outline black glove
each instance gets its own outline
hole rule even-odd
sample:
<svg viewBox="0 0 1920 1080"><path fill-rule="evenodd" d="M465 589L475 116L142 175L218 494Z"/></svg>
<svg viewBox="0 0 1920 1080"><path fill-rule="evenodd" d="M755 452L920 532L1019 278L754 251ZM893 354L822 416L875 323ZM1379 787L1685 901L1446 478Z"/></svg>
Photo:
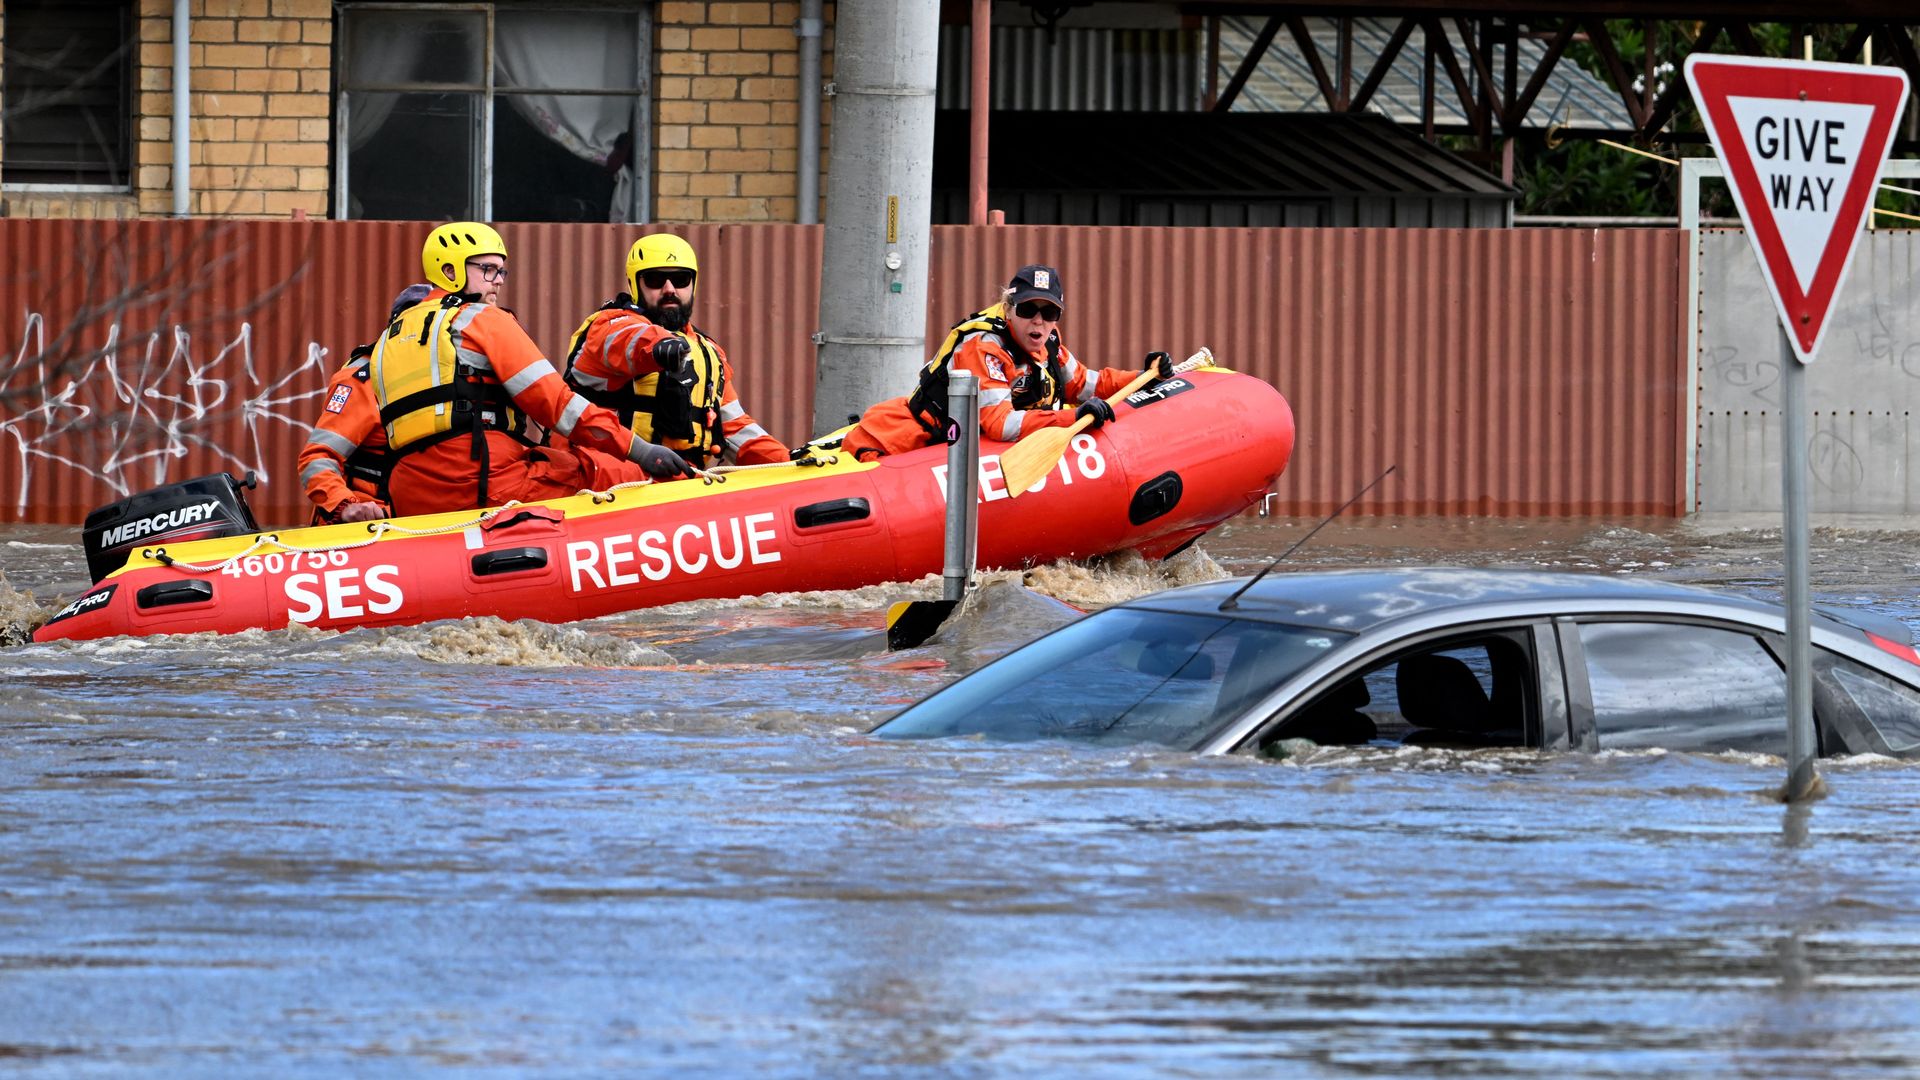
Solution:
<svg viewBox="0 0 1920 1080"><path fill-rule="evenodd" d="M1175 362L1171 355L1163 351L1154 351L1147 354L1144 365L1148 370L1152 371L1157 379L1167 379L1173 377Z"/></svg>
<svg viewBox="0 0 1920 1080"><path fill-rule="evenodd" d="M1091 417L1092 421L1089 427L1097 427L1115 417L1112 408L1104 398L1094 397L1079 406L1075 413L1075 420Z"/></svg>
<svg viewBox="0 0 1920 1080"><path fill-rule="evenodd" d="M690 348L686 340L677 334L658 341L653 347L652 354L655 363L662 369L668 371L680 371L686 364L690 355Z"/></svg>
<svg viewBox="0 0 1920 1080"><path fill-rule="evenodd" d="M635 437L627 455L629 459L640 465L647 474L656 479L671 479L692 474L688 463L672 449Z"/></svg>

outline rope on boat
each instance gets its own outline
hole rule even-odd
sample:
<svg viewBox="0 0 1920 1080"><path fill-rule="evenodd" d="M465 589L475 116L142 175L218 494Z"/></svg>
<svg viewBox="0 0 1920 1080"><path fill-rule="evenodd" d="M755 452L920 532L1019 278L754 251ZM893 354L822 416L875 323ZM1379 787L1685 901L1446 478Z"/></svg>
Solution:
<svg viewBox="0 0 1920 1080"><path fill-rule="evenodd" d="M719 477L723 474L745 471L781 468L796 468L823 467L838 463L839 459L838 455L828 454L821 457L805 457L783 462L769 462L741 465L720 465L701 474Z"/></svg>
<svg viewBox="0 0 1920 1080"><path fill-rule="evenodd" d="M522 503L512 500L504 505L484 511L470 520L428 529L415 529L384 518L367 523L369 538L352 543L305 546L285 543L276 533L261 534L244 550L215 563L191 563L171 558L164 547L142 549L142 555L166 566L196 573L218 572L266 547L301 554L356 550L377 543L388 533L416 536L430 536L460 531L475 526L483 527L499 515ZM747 465L719 466L712 470L692 469L692 473L708 485L726 483L726 473L744 470L783 467L818 467L838 463L838 456L829 454L823 458ZM617 491L653 485L654 481L647 479L616 484L606 489L580 489L576 494L589 497L596 505L614 501Z"/></svg>
<svg viewBox="0 0 1920 1080"><path fill-rule="evenodd" d="M782 468L824 467L838 462L838 455L827 455L823 458L805 458L782 462L768 462L744 465L719 465L707 470L690 465L688 469L691 475L700 479L704 485L724 484L729 474L743 471ZM590 496L597 503L612 501L612 492L625 488L646 485L655 481L646 480L615 485L604 491L582 490L578 494Z"/></svg>
<svg viewBox="0 0 1920 1080"><path fill-rule="evenodd" d="M613 501L615 497L615 492L626 489L649 486L655 482L650 479L635 481L623 482L600 490L585 488L577 490L576 495L589 497L594 504L601 504Z"/></svg>
<svg viewBox="0 0 1920 1080"><path fill-rule="evenodd" d="M277 533L260 534L246 549L223 560L212 563L190 563L169 557L164 547L142 550L143 557L152 559L166 566L196 573L218 572L268 546L284 551L303 554L356 550L377 543L389 532L413 536L430 536L460 531L476 526L484 526L503 513L522 504L517 501L510 501L504 505L484 511L470 520L427 529L416 529L384 519L367 522L368 538L357 542L310 546L291 544L282 541Z"/></svg>

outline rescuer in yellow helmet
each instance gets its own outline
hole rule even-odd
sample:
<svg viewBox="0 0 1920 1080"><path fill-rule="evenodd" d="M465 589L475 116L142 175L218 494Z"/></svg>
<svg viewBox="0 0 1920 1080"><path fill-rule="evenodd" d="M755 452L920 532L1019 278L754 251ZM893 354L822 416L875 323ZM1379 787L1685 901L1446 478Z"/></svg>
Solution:
<svg viewBox="0 0 1920 1080"><path fill-rule="evenodd" d="M734 372L723 348L692 325L699 271L696 253L687 240L667 232L644 235L632 245L625 263L625 290L586 318L571 339L565 374L566 382L589 399L616 412L635 434L671 448L702 469L713 463L752 464L789 461L788 447L771 437L745 410L739 398Z"/></svg>
<svg viewBox="0 0 1920 1080"><path fill-rule="evenodd" d="M387 482L394 513L407 515L554 498L628 482L686 475L686 463L670 450L635 436L611 411L594 405L570 389L513 316L495 305L508 279L507 245L493 228L478 222L456 222L434 228L422 247L422 268L432 289L418 302L397 312L378 338L367 361L363 393L349 392L341 404L344 415L332 429L344 441L364 444L375 427L384 428L391 463ZM568 448L542 446L547 430L568 438Z"/></svg>

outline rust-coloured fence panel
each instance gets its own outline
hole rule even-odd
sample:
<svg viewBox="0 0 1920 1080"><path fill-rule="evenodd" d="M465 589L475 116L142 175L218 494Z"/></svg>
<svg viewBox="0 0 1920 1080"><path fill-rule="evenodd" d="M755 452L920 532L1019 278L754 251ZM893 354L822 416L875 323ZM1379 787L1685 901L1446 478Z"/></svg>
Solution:
<svg viewBox="0 0 1920 1080"><path fill-rule="evenodd" d="M379 222L0 221L0 349L0 504L0 520L78 521L88 509L157 483L223 469L259 473L264 485L252 498L262 522L291 523L308 513L292 464L321 405L319 391L352 347L378 333L393 295L422 276L418 255L428 224ZM709 278L703 281L696 320L722 343L739 369L748 407L776 436L799 442L811 416L812 355L821 235L819 227L777 226L696 226L681 230L698 249ZM502 299L559 365L578 322L620 288L631 226L503 225L513 269Z"/></svg>
<svg viewBox="0 0 1920 1080"><path fill-rule="evenodd" d="M1084 361L1132 367L1153 347L1183 355L1204 343L1226 364L1270 380L1289 397L1299 429L1294 460L1278 485L1280 512L1320 514L1340 504L1391 463L1400 471L1355 509L1410 514L1587 515L1682 514L1685 408L1683 233L1676 230L1458 230L994 227L935 228L931 300L941 328L978 305L1023 262L1049 262L1062 272L1068 302L1063 337Z"/></svg>
<svg viewBox="0 0 1920 1080"><path fill-rule="evenodd" d="M1682 234L1677 231L1273 230L947 226L933 229L928 334L934 340L1027 261L1055 264L1068 287L1067 342L1090 363L1135 367L1147 349L1211 346L1223 362L1274 381L1291 399L1301 431L1293 464L1278 486L1281 512L1317 513L1338 504L1390 462L1402 472L1361 505L1366 512L1523 515L1674 514L1682 512ZM254 503L264 522L289 523L306 515L292 467L329 373L381 325L392 295L418 277L419 222L0 221L0 518L75 522L89 509L151 484L222 469L263 475ZM794 443L809 435L822 235L818 225L686 226L704 270L696 320L729 351L748 409L778 438ZM619 287L630 225L503 225L514 269L503 298L557 363L577 322Z"/></svg>

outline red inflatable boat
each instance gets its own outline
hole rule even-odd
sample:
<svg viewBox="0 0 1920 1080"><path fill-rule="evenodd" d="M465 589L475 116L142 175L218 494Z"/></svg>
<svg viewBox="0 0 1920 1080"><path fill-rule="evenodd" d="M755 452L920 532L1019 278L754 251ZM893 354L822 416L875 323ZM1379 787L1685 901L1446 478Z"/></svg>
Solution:
<svg viewBox="0 0 1920 1080"><path fill-rule="evenodd" d="M864 464L843 455L831 464L735 472L720 483L681 481L496 509L228 536L130 548L125 562L34 632L36 641L283 627L292 622L323 628L392 625L479 615L561 622L694 599L851 588L939 573L943 564L946 448L933 447ZM1204 367L1136 394L1116 410L1116 421L1077 437L1042 485L1018 499L1009 498L997 467L1001 443L982 441L978 553L983 568L1010 568L1131 549L1161 558L1261 500L1288 462L1294 439L1293 414L1281 394L1257 378ZM113 527L126 544L169 523L195 525L213 512L188 508Z"/></svg>

